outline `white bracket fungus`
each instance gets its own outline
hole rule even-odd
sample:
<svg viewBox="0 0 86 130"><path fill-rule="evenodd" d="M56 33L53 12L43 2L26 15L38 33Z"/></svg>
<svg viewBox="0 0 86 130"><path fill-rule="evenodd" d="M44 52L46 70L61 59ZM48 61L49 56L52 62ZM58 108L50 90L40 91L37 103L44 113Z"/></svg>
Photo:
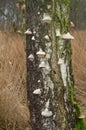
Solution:
<svg viewBox="0 0 86 130"><path fill-rule="evenodd" d="M44 13L44 15L42 21L45 23L50 23L52 19L51 18L48 14Z"/></svg>
<svg viewBox="0 0 86 130"><path fill-rule="evenodd" d="M39 64L39 68L45 68L45 62L43 61Z"/></svg>
<svg viewBox="0 0 86 130"><path fill-rule="evenodd" d="M82 119L86 118L85 117L85 115L81 115L77 118Z"/></svg>
<svg viewBox="0 0 86 130"><path fill-rule="evenodd" d="M40 49L36 54L37 54L39 58L44 58L46 54L45 53L41 48Z"/></svg>
<svg viewBox="0 0 86 130"><path fill-rule="evenodd" d="M45 35L44 38L49 41L49 36L47 35Z"/></svg>
<svg viewBox="0 0 86 130"><path fill-rule="evenodd" d="M34 42L35 38L33 35L31 39L32 40L33 40Z"/></svg>
<svg viewBox="0 0 86 130"><path fill-rule="evenodd" d="M31 30L29 29L28 28L25 32L25 34L30 35L32 34Z"/></svg>
<svg viewBox="0 0 86 130"><path fill-rule="evenodd" d="M33 54L30 54L28 57L28 58L30 61L34 61L34 57Z"/></svg>
<svg viewBox="0 0 86 130"><path fill-rule="evenodd" d="M48 108L45 108L41 113L42 116L47 117L51 117L53 115L52 111L49 111Z"/></svg>
<svg viewBox="0 0 86 130"><path fill-rule="evenodd" d="M74 38L69 32L67 33L62 35L62 39L69 40L73 40Z"/></svg>
<svg viewBox="0 0 86 130"><path fill-rule="evenodd" d="M39 89L37 89L33 91L33 94L41 95L41 90Z"/></svg>

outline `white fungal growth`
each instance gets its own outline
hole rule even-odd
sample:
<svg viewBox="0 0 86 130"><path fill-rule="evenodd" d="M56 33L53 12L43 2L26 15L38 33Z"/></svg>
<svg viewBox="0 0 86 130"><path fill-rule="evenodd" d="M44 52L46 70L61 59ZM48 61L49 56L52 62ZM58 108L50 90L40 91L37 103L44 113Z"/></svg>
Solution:
<svg viewBox="0 0 86 130"><path fill-rule="evenodd" d="M30 61L34 61L34 57L33 54L30 54L28 57L28 58Z"/></svg>
<svg viewBox="0 0 86 130"><path fill-rule="evenodd" d="M77 118L81 119L85 119L85 115L81 115Z"/></svg>
<svg viewBox="0 0 86 130"><path fill-rule="evenodd" d="M59 37L61 36L60 29L56 29L56 36Z"/></svg>
<svg viewBox="0 0 86 130"><path fill-rule="evenodd" d="M30 35L32 34L31 30L29 29L28 28L25 32L25 34Z"/></svg>
<svg viewBox="0 0 86 130"><path fill-rule="evenodd" d="M38 16L40 13L41 12L38 12Z"/></svg>
<svg viewBox="0 0 86 130"><path fill-rule="evenodd" d="M49 36L47 35L45 35L44 38L49 41Z"/></svg>
<svg viewBox="0 0 86 130"><path fill-rule="evenodd" d="M45 62L43 61L39 64L39 68L45 68Z"/></svg>
<svg viewBox="0 0 86 130"><path fill-rule="evenodd" d="M61 58L59 58L58 63L59 65L63 63L64 60Z"/></svg>
<svg viewBox="0 0 86 130"><path fill-rule="evenodd" d="M35 54L37 54L39 58L44 58L46 54L41 48L40 48L38 52Z"/></svg>
<svg viewBox="0 0 86 130"><path fill-rule="evenodd" d="M67 69L66 71L67 64L63 62L60 66L62 77L62 81L63 79L64 86L67 86Z"/></svg>
<svg viewBox="0 0 86 130"><path fill-rule="evenodd" d="M40 79L39 81L38 79L38 83L41 83Z"/></svg>
<svg viewBox="0 0 86 130"><path fill-rule="evenodd" d="M48 14L44 13L44 15L42 21L45 23L50 23L52 19L51 18Z"/></svg>
<svg viewBox="0 0 86 130"><path fill-rule="evenodd" d="M31 39L31 40L35 41L35 37L33 35Z"/></svg>
<svg viewBox="0 0 86 130"><path fill-rule="evenodd" d="M34 94L40 95L41 94L41 90L39 89L37 89L33 91L33 95Z"/></svg>
<svg viewBox="0 0 86 130"><path fill-rule="evenodd" d="M62 38L68 40L73 40L74 38L69 32L67 33L62 35Z"/></svg>
<svg viewBox="0 0 86 130"><path fill-rule="evenodd" d="M47 117L51 117L53 115L52 111L49 111L48 108L45 108L41 113L42 116Z"/></svg>

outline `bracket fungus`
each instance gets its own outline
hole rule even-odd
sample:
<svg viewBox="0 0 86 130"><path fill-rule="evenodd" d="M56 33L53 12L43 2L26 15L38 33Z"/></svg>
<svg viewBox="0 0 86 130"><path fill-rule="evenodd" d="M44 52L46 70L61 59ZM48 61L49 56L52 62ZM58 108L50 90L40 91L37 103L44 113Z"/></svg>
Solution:
<svg viewBox="0 0 86 130"><path fill-rule="evenodd" d="M62 39L67 40L73 40L74 38L69 32L67 33L62 35Z"/></svg>
<svg viewBox="0 0 86 130"><path fill-rule="evenodd" d="M34 61L34 57L33 54L30 54L28 57L28 58L30 61Z"/></svg>
<svg viewBox="0 0 86 130"><path fill-rule="evenodd" d="M49 36L47 35L45 35L44 38L49 41Z"/></svg>
<svg viewBox="0 0 86 130"><path fill-rule="evenodd" d="M39 64L39 68L45 68L45 62L43 61Z"/></svg>
<svg viewBox="0 0 86 130"><path fill-rule="evenodd" d="M36 53L39 58L44 58L46 54L41 48L40 48L38 52Z"/></svg>
<svg viewBox="0 0 86 130"><path fill-rule="evenodd" d="M53 115L52 111L48 110L48 108L45 108L41 113L42 116L47 117L51 117Z"/></svg>
<svg viewBox="0 0 86 130"><path fill-rule="evenodd" d="M81 119L85 119L85 115L81 115L77 118Z"/></svg>
<svg viewBox="0 0 86 130"><path fill-rule="evenodd" d="M48 14L44 13L44 15L42 21L45 23L50 23L52 19L51 18Z"/></svg>
<svg viewBox="0 0 86 130"><path fill-rule="evenodd" d="M70 27L74 28L75 26L75 25L71 20L70 22Z"/></svg>
<svg viewBox="0 0 86 130"><path fill-rule="evenodd" d="M40 95L41 95L41 90L39 89L37 89L33 91L33 94Z"/></svg>
<svg viewBox="0 0 86 130"><path fill-rule="evenodd" d="M33 35L31 39L31 40L35 41L35 37Z"/></svg>
<svg viewBox="0 0 86 130"><path fill-rule="evenodd" d="M29 29L28 28L25 32L25 34L30 35L32 34L31 30Z"/></svg>
<svg viewBox="0 0 86 130"><path fill-rule="evenodd" d="M41 81L39 80L36 82L41 83Z"/></svg>

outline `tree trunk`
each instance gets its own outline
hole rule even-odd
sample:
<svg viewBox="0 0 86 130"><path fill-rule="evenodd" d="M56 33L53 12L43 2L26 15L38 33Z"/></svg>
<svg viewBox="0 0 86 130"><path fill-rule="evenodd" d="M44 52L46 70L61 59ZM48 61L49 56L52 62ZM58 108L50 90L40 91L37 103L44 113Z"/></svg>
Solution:
<svg viewBox="0 0 86 130"><path fill-rule="evenodd" d="M66 33L69 29L69 14L70 0L65 0L63 1L59 0L58 2L55 0L27 0L26 3L26 16L27 20L26 23L32 34L26 35L26 43L27 65L27 80L28 98L31 116L31 118L32 130L73 130L75 126L75 112L74 105L73 80L71 66L71 45L69 40L64 41L61 37L57 37L56 34L56 29L59 29L61 33ZM63 61L62 64L59 64L59 61L62 57Z"/></svg>

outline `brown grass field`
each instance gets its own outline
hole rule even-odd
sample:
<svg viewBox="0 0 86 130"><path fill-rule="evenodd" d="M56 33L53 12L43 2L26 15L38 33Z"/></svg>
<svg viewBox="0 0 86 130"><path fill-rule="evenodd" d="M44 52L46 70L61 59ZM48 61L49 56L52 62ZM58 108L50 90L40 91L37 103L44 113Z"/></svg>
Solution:
<svg viewBox="0 0 86 130"><path fill-rule="evenodd" d="M24 38L22 38L19 34L11 33L0 31L0 130L15 130L16 127L16 130L30 130L29 127L29 123L28 123L30 116L29 111L27 105L27 101L26 82L26 58L24 42ZM73 53L72 57L73 61L73 68L75 83L75 90L76 98L82 109L82 111L86 116L86 31L78 31L73 30L72 32L73 36L74 34L75 40L72 41L72 47Z"/></svg>
<svg viewBox="0 0 86 130"><path fill-rule="evenodd" d="M82 110L82 113L85 114L85 118L86 116L86 30L82 30L78 31L80 30L74 31L76 30L72 31L73 36L74 34L75 40L72 41L72 49L73 53L72 56L73 68L75 83L75 89L76 99L80 105Z"/></svg>
<svg viewBox="0 0 86 130"><path fill-rule="evenodd" d="M20 36L18 34L5 32L1 31L0 32L0 130L15 130L15 128L19 130L27 130L24 128L28 127L29 115L29 113L27 105L27 101L26 84L26 58L24 46L24 39Z"/></svg>

